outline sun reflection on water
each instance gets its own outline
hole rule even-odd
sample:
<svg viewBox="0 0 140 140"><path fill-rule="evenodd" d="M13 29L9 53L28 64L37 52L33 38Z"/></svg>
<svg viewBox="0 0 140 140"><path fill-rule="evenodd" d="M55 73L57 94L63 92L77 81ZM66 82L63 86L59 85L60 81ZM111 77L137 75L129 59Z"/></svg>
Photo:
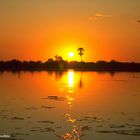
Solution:
<svg viewBox="0 0 140 140"><path fill-rule="evenodd" d="M74 100L73 94L69 94L74 92L75 81L76 83L75 78L78 78L76 77L75 77L74 72L73 70L69 70L68 73L68 89L66 97L65 95L66 102L68 106L68 110L66 114L65 115L66 122L70 124L71 128L71 131L67 131L67 132L61 135L61 138L64 140L80 140L82 135L81 127L77 125L77 121L75 117L73 116L72 111L73 104Z"/></svg>
<svg viewBox="0 0 140 140"><path fill-rule="evenodd" d="M67 70L69 71L65 73L67 74L60 73L57 74L56 75L56 79L59 83L59 91L64 94L65 97L64 97L66 104L67 111L66 111L64 116L66 125L67 124L69 124L69 130L65 130L65 132L57 135L58 136L63 140L81 140L82 135L83 136L82 132L83 134L82 126L78 124L78 119L73 113L74 103L76 100L76 93L78 93L78 90L83 87L82 75L82 71L81 73L78 73L73 70ZM60 77L58 77L58 74L60 75Z"/></svg>
<svg viewBox="0 0 140 140"><path fill-rule="evenodd" d="M69 93L74 92L74 71L73 70L69 70L68 73L68 83L69 91L67 92L71 92Z"/></svg>

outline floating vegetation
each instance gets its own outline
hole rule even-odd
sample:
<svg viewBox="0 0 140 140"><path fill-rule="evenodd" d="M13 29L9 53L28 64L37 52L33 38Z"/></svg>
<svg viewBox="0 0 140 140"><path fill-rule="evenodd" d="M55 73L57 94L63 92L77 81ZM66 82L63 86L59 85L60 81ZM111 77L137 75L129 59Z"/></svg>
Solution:
<svg viewBox="0 0 140 140"><path fill-rule="evenodd" d="M64 97L54 96L48 96L48 99L58 101L64 101L66 99Z"/></svg>
<svg viewBox="0 0 140 140"><path fill-rule="evenodd" d="M31 116L27 116L27 119L31 119L32 117Z"/></svg>
<svg viewBox="0 0 140 140"><path fill-rule="evenodd" d="M125 124L129 127L140 127L140 124Z"/></svg>
<svg viewBox="0 0 140 140"><path fill-rule="evenodd" d="M95 132L99 133L116 133L118 131L116 130L100 130Z"/></svg>
<svg viewBox="0 0 140 140"><path fill-rule="evenodd" d="M3 110L5 109L1 110L0 111L0 115L2 113L6 113L12 110L10 109L5 110L7 109Z"/></svg>
<svg viewBox="0 0 140 140"><path fill-rule="evenodd" d="M56 129L61 129L62 127L61 126L57 126Z"/></svg>
<svg viewBox="0 0 140 140"><path fill-rule="evenodd" d="M123 128L127 126L124 125L111 125L110 128Z"/></svg>
<svg viewBox="0 0 140 140"><path fill-rule="evenodd" d="M12 117L11 120L24 120L24 118L20 117Z"/></svg>
<svg viewBox="0 0 140 140"><path fill-rule="evenodd" d="M34 128L33 128L29 131L34 132L55 132L55 130L53 128L49 127L44 128L38 127Z"/></svg>
<svg viewBox="0 0 140 140"><path fill-rule="evenodd" d="M43 99L47 99L57 101L65 101L66 100L65 97L53 96L49 96L46 98L41 98Z"/></svg>
<svg viewBox="0 0 140 140"><path fill-rule="evenodd" d="M82 126L81 129L81 131L87 131L92 130L92 127L86 126Z"/></svg>
<svg viewBox="0 0 140 140"><path fill-rule="evenodd" d="M55 130L49 127L44 129L48 132L55 132Z"/></svg>
<svg viewBox="0 0 140 140"><path fill-rule="evenodd" d="M54 122L52 121L46 120L44 121L38 121L38 123L43 123L54 124Z"/></svg>
<svg viewBox="0 0 140 140"><path fill-rule="evenodd" d="M12 112L12 109L6 109L4 110L0 110L0 118L8 120L9 119L8 115L9 116L11 110Z"/></svg>
<svg viewBox="0 0 140 140"><path fill-rule="evenodd" d="M131 130L105 130L95 131L98 133L112 133L124 135L129 135L136 136L140 136L140 129L135 129Z"/></svg>
<svg viewBox="0 0 140 140"><path fill-rule="evenodd" d="M16 133L13 135L20 136L28 136L30 134L26 133L18 133L20 132Z"/></svg>
<svg viewBox="0 0 140 140"><path fill-rule="evenodd" d="M35 107L27 107L26 110L37 110L39 108Z"/></svg>
<svg viewBox="0 0 140 140"><path fill-rule="evenodd" d="M13 135L7 135L3 134L5 135L0 135L0 140L16 140L16 136L12 134Z"/></svg>
<svg viewBox="0 0 140 140"><path fill-rule="evenodd" d="M55 107L49 106L43 106L45 105L41 106L41 108L48 109L53 109Z"/></svg>
<svg viewBox="0 0 140 140"><path fill-rule="evenodd" d="M32 132L35 132L40 130L42 128L40 127L33 127L29 130Z"/></svg>
<svg viewBox="0 0 140 140"><path fill-rule="evenodd" d="M83 117L78 120L78 121L82 121L93 122L104 122L106 121L101 118L94 116L93 117L85 116L87 117Z"/></svg>
<svg viewBox="0 0 140 140"><path fill-rule="evenodd" d="M103 125L98 125L95 127L103 127Z"/></svg>

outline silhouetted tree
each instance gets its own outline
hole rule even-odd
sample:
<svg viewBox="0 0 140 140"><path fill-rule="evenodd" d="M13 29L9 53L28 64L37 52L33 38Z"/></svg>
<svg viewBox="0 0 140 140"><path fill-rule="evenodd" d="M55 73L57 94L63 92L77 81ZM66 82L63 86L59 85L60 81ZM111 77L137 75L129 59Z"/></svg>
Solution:
<svg viewBox="0 0 140 140"><path fill-rule="evenodd" d="M60 56L58 56L58 60L59 62L63 60L64 59Z"/></svg>
<svg viewBox="0 0 140 140"><path fill-rule="evenodd" d="M55 55L55 61L58 61L58 55Z"/></svg>
<svg viewBox="0 0 140 140"><path fill-rule="evenodd" d="M55 61L51 58L50 58L46 61L49 62L53 62Z"/></svg>
<svg viewBox="0 0 140 140"><path fill-rule="evenodd" d="M56 55L55 57L55 61L59 62L63 60L64 59L60 56Z"/></svg>
<svg viewBox="0 0 140 140"><path fill-rule="evenodd" d="M79 56L80 54L81 59L81 63L82 61L82 55L83 55L85 51L84 48L78 48L77 50Z"/></svg>
<svg viewBox="0 0 140 140"><path fill-rule="evenodd" d="M117 71L140 71L140 63L130 62L132 63L124 62L120 62L113 60L109 61L111 62L101 61L97 61L96 63L92 62L80 62L74 61L70 62L64 61L62 57L61 56L57 56L55 61L52 60L54 59L51 59L43 63L44 62L38 61L21 61L13 59L14 60L8 61L0 61L0 71L9 70L14 71L27 70L31 71L38 70L54 70L63 71L70 68L71 69L91 70L108 71L114 72ZM80 86L82 86L82 80L80 80ZM83 54L82 52L81 57ZM79 54L80 56L80 51Z"/></svg>

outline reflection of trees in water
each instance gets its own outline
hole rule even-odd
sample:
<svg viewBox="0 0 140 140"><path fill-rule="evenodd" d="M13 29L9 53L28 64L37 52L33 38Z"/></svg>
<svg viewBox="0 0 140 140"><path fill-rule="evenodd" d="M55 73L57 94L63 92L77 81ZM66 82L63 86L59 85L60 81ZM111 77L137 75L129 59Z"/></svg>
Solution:
<svg viewBox="0 0 140 140"><path fill-rule="evenodd" d="M21 72L19 70L18 75L19 80L21 77Z"/></svg>
<svg viewBox="0 0 140 140"><path fill-rule="evenodd" d="M64 72L62 71L55 71L55 80L57 80L61 79L62 75L63 77Z"/></svg>
<svg viewBox="0 0 140 140"><path fill-rule="evenodd" d="M79 88L82 88L84 85L82 77L83 73L81 71L79 83Z"/></svg>
<svg viewBox="0 0 140 140"><path fill-rule="evenodd" d="M115 76L116 72L116 71L97 71L97 73L102 74L106 74L106 73L113 77ZM119 72L117 72L117 73L118 73Z"/></svg>
<svg viewBox="0 0 140 140"><path fill-rule="evenodd" d="M11 71L9 72L16 76L20 79L21 77L22 71ZM4 74L4 71L3 71L1 72L0 73L0 74Z"/></svg>
<svg viewBox="0 0 140 140"><path fill-rule="evenodd" d="M0 71L0 75L3 75L4 73L4 71Z"/></svg>
<svg viewBox="0 0 140 140"><path fill-rule="evenodd" d="M46 72L50 75L53 75L54 71L50 71L52 70Z"/></svg>
<svg viewBox="0 0 140 140"><path fill-rule="evenodd" d="M116 73L115 71L111 71L109 72L110 76L114 77Z"/></svg>

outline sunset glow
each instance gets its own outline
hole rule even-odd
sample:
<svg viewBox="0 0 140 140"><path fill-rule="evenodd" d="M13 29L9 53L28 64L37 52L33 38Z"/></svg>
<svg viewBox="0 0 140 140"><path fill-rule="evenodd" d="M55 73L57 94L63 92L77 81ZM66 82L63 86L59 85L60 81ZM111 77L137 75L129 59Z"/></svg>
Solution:
<svg viewBox="0 0 140 140"><path fill-rule="evenodd" d="M0 24L1 28L0 39L0 59L5 60L13 59L26 60L38 60L45 61L50 58L54 58L56 54L63 57L64 59L69 61L71 56L73 60L81 61L79 56L78 56L76 51L78 47L83 47L87 53L84 56L84 61L92 61L105 60L109 61L113 59L121 61L130 61L140 62L140 56L139 54L140 50L139 42L140 34L140 1L138 0L118 0L107 0L106 2L103 0L60 0L37 0L34 2L31 0L25 2L25 0L16 1L6 0L7 1L2 0L0 3L0 9L1 13ZM68 54L71 50L74 54L74 57L71 53L68 57Z"/></svg>

